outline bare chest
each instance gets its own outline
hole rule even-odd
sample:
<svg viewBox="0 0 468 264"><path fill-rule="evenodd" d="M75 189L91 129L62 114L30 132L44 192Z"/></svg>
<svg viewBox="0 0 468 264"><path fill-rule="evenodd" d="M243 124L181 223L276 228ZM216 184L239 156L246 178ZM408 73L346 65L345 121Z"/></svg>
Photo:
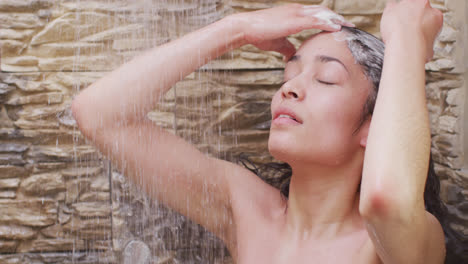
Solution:
<svg viewBox="0 0 468 264"><path fill-rule="evenodd" d="M370 239L364 236L360 233L331 241L323 242L310 242L305 241L287 242L277 233L273 229L260 228L250 230L242 235L238 236L237 264L267 263L276 264L287 264L292 263L299 264L332 263L381 264Z"/></svg>

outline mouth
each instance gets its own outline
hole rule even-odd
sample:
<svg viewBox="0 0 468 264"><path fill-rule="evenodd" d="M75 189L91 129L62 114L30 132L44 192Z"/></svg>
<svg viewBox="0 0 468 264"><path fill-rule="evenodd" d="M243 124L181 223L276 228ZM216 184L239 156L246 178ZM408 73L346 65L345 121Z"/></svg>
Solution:
<svg viewBox="0 0 468 264"><path fill-rule="evenodd" d="M300 124L302 124L302 120L299 118L298 118L296 114L290 110L285 108L281 108L283 109L279 109L274 115L273 122L278 123Z"/></svg>

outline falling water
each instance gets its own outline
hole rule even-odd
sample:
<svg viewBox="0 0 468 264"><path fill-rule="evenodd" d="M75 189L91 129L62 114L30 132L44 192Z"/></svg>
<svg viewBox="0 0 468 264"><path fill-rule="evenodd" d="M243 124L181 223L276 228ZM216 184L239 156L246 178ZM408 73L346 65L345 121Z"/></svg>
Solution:
<svg viewBox="0 0 468 264"><path fill-rule="evenodd" d="M75 32L75 41L77 45L72 70L78 75L74 93L86 88L90 81L85 82L78 80L86 71L103 72L110 71L129 60L139 53L152 47L160 45L217 20L228 12L222 2L213 0L194 1L142 0L110 1L94 2L83 0L75 0L77 24L92 25L95 29L84 28ZM227 253L223 245L219 240L199 226L161 204L141 191L138 185L130 181L107 160L103 157L102 164L108 177L111 197L109 206L112 210L111 221L111 229L103 229L108 243L90 249L104 252L117 258L120 263L223 263ZM190 75L183 81L175 86L147 116L152 121L195 145L206 154L226 158L226 150L223 150L222 133L222 125L218 119L223 102L232 101L229 94L224 94L214 77L221 75L216 71L209 67ZM102 67L99 63L95 66L83 64L87 57L101 57L101 53L109 63ZM95 4L95 10L105 17L91 15L83 8ZM102 44L90 49L90 54L84 54L80 48L88 46L81 43ZM76 167L87 167L87 163L76 160ZM100 254L104 261L110 256ZM64 118L63 122L73 122ZM164 188L164 186L156 186L153 188ZM93 232L100 233L100 229Z"/></svg>

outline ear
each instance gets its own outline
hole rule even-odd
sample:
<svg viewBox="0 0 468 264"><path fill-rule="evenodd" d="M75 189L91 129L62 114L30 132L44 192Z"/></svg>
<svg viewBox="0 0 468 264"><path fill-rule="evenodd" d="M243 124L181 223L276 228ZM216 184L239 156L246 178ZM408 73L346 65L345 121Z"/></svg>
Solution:
<svg viewBox="0 0 468 264"><path fill-rule="evenodd" d="M371 116L362 124L359 135L360 139L360 146L366 149L367 143L368 134L372 117Z"/></svg>

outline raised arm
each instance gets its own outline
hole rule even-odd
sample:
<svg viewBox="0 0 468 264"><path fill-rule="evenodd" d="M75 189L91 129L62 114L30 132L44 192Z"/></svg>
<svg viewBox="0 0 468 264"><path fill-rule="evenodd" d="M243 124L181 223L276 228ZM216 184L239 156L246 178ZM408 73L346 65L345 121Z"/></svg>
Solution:
<svg viewBox="0 0 468 264"><path fill-rule="evenodd" d="M428 0L403 0L398 3L390 0L384 12L381 25L381 33L386 46L382 76L379 91L367 141L361 190L360 211L367 223L369 232L379 255L384 263L438 264L443 263L445 254L444 237L440 224L434 217L425 211L423 195L428 169L431 141L429 121L425 92L425 62L432 57L434 40L442 25L442 15L440 11L431 8Z"/></svg>
<svg viewBox="0 0 468 264"><path fill-rule="evenodd" d="M239 195L238 192L251 190L261 194L263 183L244 169L230 163L209 158L181 139L163 130L145 118L148 111L153 110L163 94L178 81L202 65L231 49L250 43L267 50L279 51L287 58L295 53L295 47L285 38L304 29L315 28L326 30L340 30L340 23L346 24L341 17L322 7L305 7L295 4L253 12L232 15L174 41L152 49L107 75L80 93L73 101L72 111L82 133L127 176L142 187L149 194L212 231L227 242L233 241L232 230L227 230L232 224L232 200L249 195ZM319 13L330 19L324 20L315 15ZM242 184L243 188L234 186Z"/></svg>

